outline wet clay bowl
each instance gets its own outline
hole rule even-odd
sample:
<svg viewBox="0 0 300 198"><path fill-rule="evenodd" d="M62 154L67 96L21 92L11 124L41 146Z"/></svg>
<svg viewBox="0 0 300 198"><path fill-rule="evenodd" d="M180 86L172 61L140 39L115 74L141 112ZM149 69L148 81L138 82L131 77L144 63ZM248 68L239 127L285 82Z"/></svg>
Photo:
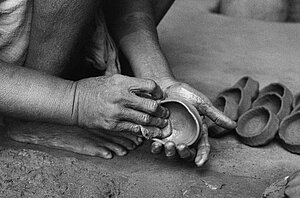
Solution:
<svg viewBox="0 0 300 198"><path fill-rule="evenodd" d="M161 130L171 130L171 135L163 139L153 138L153 140L164 144L169 141L173 141L176 145L181 144L185 144L189 146L193 145L198 139L201 135L202 127L202 120L196 108L188 102L184 100L180 99L175 99L167 99L161 102L161 105L169 109L170 113L169 120L169 125L170 125ZM163 134L167 134L169 132L163 132Z"/></svg>
<svg viewBox="0 0 300 198"><path fill-rule="evenodd" d="M300 105L296 106L292 111L291 114L295 114L293 113L298 112L300 111Z"/></svg>
<svg viewBox="0 0 300 198"><path fill-rule="evenodd" d="M300 106L300 92L298 93L294 96L293 104L293 108L297 108L295 107Z"/></svg>
<svg viewBox="0 0 300 198"><path fill-rule="evenodd" d="M213 103L213 105L231 119L235 121L238 119L238 107L239 107L236 101L232 97L228 97L224 95L221 95L217 97L217 98ZM221 127L220 127L213 122L209 119L207 121L208 126L209 134L211 137L217 137L222 136L225 134L230 131Z"/></svg>
<svg viewBox="0 0 300 198"><path fill-rule="evenodd" d="M276 115L270 111L270 110L265 107L259 107L252 109L243 114L240 118L236 129L237 134L239 135L242 141L246 144L250 146L261 146L266 144L274 138L278 130L279 125L279 121Z"/></svg>
<svg viewBox="0 0 300 198"><path fill-rule="evenodd" d="M295 153L300 154L300 112L294 112L296 113L290 115L282 120L279 130L279 137L284 148L293 153Z"/></svg>
<svg viewBox="0 0 300 198"><path fill-rule="evenodd" d="M274 93L272 92L279 94L282 98L282 99L287 105L292 106L292 105L294 98L292 92L284 85L280 83L272 83L268 85L261 90L260 90L258 98L263 96L264 95L271 93Z"/></svg>
<svg viewBox="0 0 300 198"><path fill-rule="evenodd" d="M258 81L257 81L252 78L248 76L244 76L236 82L233 86L233 88L237 87L243 89L245 97L252 102L253 101L256 99L259 93L259 85Z"/></svg>
<svg viewBox="0 0 300 198"><path fill-rule="evenodd" d="M257 107L262 106L267 108L277 116L280 121L290 113L290 106L289 104L284 102L282 98L279 94L270 92L272 93L269 93L260 97L256 100L254 102L252 105L252 107Z"/></svg>
<svg viewBox="0 0 300 198"><path fill-rule="evenodd" d="M242 88L238 87L234 87L236 88L230 88L226 89L219 94L218 97L224 97L234 101L238 104L238 109L237 115L238 117L248 110L251 106L251 100L247 100L247 97L246 97L244 92Z"/></svg>

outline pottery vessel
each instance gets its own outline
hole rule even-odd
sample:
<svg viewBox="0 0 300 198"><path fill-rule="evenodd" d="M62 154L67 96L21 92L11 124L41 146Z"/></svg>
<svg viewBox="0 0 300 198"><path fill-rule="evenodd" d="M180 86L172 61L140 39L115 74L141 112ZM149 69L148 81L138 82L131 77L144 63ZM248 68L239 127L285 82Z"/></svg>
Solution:
<svg viewBox="0 0 300 198"><path fill-rule="evenodd" d="M223 95L221 95L217 97L217 98L213 103L213 105L231 119L235 121L236 120L238 119L238 105L234 98ZM209 135L212 137L218 137L223 135L230 131L230 130L220 127L214 123L214 122L209 119L206 121L208 125Z"/></svg>
<svg viewBox="0 0 300 198"><path fill-rule="evenodd" d="M169 141L173 141L176 145L181 144L185 144L189 146L194 144L201 136L202 128L202 119L199 114L196 108L191 104L183 99L175 98L168 98L160 103L161 105L169 109L170 113L168 126L161 130L171 130L171 135L163 139L153 138L153 140L159 142L163 144ZM168 131L163 131L163 133L168 133Z"/></svg>
<svg viewBox="0 0 300 198"><path fill-rule="evenodd" d="M293 108L297 108L295 107L300 106L300 92L298 93L294 96L293 104Z"/></svg>
<svg viewBox="0 0 300 198"><path fill-rule="evenodd" d="M242 88L236 87L234 88L232 88L226 89L219 94L218 97L222 97L221 96L228 98L232 98L230 99L234 101L238 104L238 111L237 113L238 117L244 113L248 110L250 109L251 105L251 100L247 100L250 98L246 97L246 96Z"/></svg>
<svg viewBox="0 0 300 198"><path fill-rule="evenodd" d="M292 111L291 114L295 114L293 113L298 112L300 111L300 105L296 106Z"/></svg>
<svg viewBox="0 0 300 198"><path fill-rule="evenodd" d="M288 15L288 0L221 0L220 3L220 13L221 13L228 16L237 17L249 18L258 20L282 22L286 20Z"/></svg>
<svg viewBox="0 0 300 198"><path fill-rule="evenodd" d="M288 115L289 115L290 111L290 106L288 103L284 102L282 98L279 94L270 92L272 93L269 93L260 97L257 100L256 99L252 105L252 107L257 107L262 106L267 108L273 112L278 118L280 120L281 120Z"/></svg>
<svg viewBox="0 0 300 198"><path fill-rule="evenodd" d="M292 114L283 119L283 120L280 125L279 132L279 137L281 140L283 147L290 151L291 152L295 153L300 154L300 112L296 112Z"/></svg>
<svg viewBox="0 0 300 198"><path fill-rule="evenodd" d="M268 85L261 90L260 90L258 98L262 97L262 96L273 92L279 94L282 98L282 99L288 106L292 106L292 105L294 98L292 92L284 85L280 83L272 83Z"/></svg>
<svg viewBox="0 0 300 198"><path fill-rule="evenodd" d="M252 78L248 76L245 76L243 77L237 81L237 83L233 85L233 88L237 87L242 88L245 94L243 95L248 98L246 99L249 100L252 102L256 99L259 93L259 85L258 81L257 81Z"/></svg>
<svg viewBox="0 0 300 198"><path fill-rule="evenodd" d="M264 107L257 107L255 108L250 110L245 113L240 117L236 131L239 136L244 143L250 146L259 146L267 144L270 141L274 138L278 130L279 125L279 121L276 115L273 113L268 109Z"/></svg>

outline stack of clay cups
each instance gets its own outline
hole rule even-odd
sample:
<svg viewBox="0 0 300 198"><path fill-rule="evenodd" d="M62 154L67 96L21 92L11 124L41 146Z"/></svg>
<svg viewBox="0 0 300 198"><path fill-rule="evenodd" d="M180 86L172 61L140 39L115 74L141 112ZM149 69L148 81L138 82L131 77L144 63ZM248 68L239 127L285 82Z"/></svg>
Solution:
<svg viewBox="0 0 300 198"><path fill-rule="evenodd" d="M285 119L290 113L292 108L293 98L292 92L284 85L279 83L272 83L264 88L260 91L257 99L252 103L252 108L246 112L239 118L238 125L236 131L240 138L242 142L250 146L261 146L266 144L274 138L278 131L281 121Z"/></svg>
<svg viewBox="0 0 300 198"><path fill-rule="evenodd" d="M300 154L300 93L299 93L295 95L293 103L293 109L290 115L283 119L280 125L279 130L279 137L284 148L291 152L295 153Z"/></svg>
<svg viewBox="0 0 300 198"><path fill-rule="evenodd" d="M259 83L247 75L239 80L231 87L223 91L218 95L213 103L216 108L217 108L230 118L236 122L240 116L251 108L252 103L258 95L259 87ZM209 128L209 135L212 137L219 137L224 135L228 133L228 130L218 126L211 121L207 120Z"/></svg>

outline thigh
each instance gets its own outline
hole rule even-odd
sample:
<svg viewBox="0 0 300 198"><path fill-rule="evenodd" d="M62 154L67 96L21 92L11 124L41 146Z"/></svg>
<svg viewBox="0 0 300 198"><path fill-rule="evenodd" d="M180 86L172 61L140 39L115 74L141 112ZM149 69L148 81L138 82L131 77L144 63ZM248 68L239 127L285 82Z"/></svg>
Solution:
<svg viewBox="0 0 300 198"><path fill-rule="evenodd" d="M31 31L29 47L27 56L25 66L40 70L53 75L61 76L66 70L73 71L70 69L66 69L66 65L72 65L72 69L76 69L75 64L79 63L82 57L81 50L88 36L88 32L92 32L92 26L96 9L99 9L101 1L97 0L34 0L32 23L31 24Z"/></svg>

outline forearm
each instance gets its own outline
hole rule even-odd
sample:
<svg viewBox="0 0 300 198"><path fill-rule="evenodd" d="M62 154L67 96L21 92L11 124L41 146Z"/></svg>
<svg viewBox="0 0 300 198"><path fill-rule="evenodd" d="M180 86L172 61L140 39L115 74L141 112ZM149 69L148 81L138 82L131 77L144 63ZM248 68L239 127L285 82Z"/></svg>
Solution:
<svg viewBox="0 0 300 198"><path fill-rule="evenodd" d="M116 0L115 1L111 1L113 6L110 7L112 13L119 13L109 17L111 30L120 47L127 58L136 76L146 78L153 78L172 77L172 74L168 66L167 60L162 52L160 47L156 29L156 23L151 4L149 0L124 0L120 1Z"/></svg>
<svg viewBox="0 0 300 198"><path fill-rule="evenodd" d="M0 86L0 112L6 116L17 118L25 120L37 121L54 122L62 124L71 125L76 123L74 118L75 114L75 109L73 106L74 97L76 85L74 82L65 80L60 78L44 74L27 68L9 65L5 63L0 63L0 77L1 81Z"/></svg>

